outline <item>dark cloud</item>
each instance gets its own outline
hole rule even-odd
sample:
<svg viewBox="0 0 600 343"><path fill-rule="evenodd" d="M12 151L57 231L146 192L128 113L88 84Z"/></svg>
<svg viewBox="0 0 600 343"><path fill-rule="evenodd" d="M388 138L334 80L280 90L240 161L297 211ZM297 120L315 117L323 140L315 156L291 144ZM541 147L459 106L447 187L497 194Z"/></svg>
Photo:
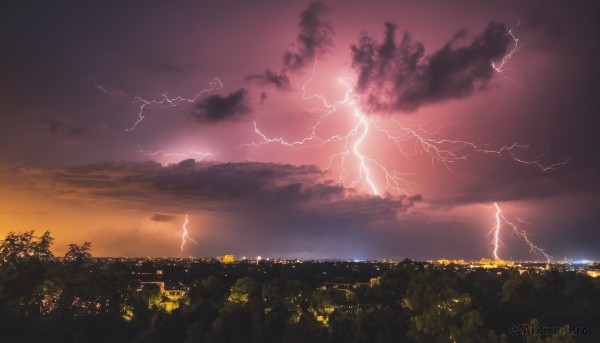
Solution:
<svg viewBox="0 0 600 343"><path fill-rule="evenodd" d="M458 177L457 188L438 199L427 199L435 203L446 204L453 206L463 204L486 203L497 201L513 201L532 200L539 201L576 194L598 194L600 183L591 176L596 172L589 168L581 169L571 166L559 167L555 170L540 174L535 170L525 170L517 166L513 168L504 166L500 162L489 161L488 165L477 172L470 172L466 175Z"/></svg>
<svg viewBox="0 0 600 343"><path fill-rule="evenodd" d="M175 218L175 216L162 214L154 214L150 219L150 220L158 222L166 222L173 221Z"/></svg>
<svg viewBox="0 0 600 343"><path fill-rule="evenodd" d="M289 78L284 74L277 74L269 69L266 69L263 73L248 75L245 79L246 81L253 82L263 85L269 85L273 86L277 89L286 91L291 89Z"/></svg>
<svg viewBox="0 0 600 343"><path fill-rule="evenodd" d="M484 31L474 37L468 45L457 46L466 37L466 31L459 32L438 51L426 56L423 44L412 40L409 33L405 32L400 42L396 42L396 26L391 23L386 23L385 40L380 44L369 36L363 35L358 44L352 46L352 64L359 74L356 90L362 97L362 103L370 112L387 113L416 111L421 105L452 99L467 97L475 91L485 87L494 74L494 70L491 64L504 56L509 48L512 40L505 25L495 22L490 22Z"/></svg>
<svg viewBox="0 0 600 343"><path fill-rule="evenodd" d="M152 217L189 214L192 236L198 238L199 246L189 246L199 256L214 256L227 251L255 255L267 252L281 256L292 256L308 258L346 256L342 251L352 251L353 256L364 256L367 250L363 250L378 240L371 230L376 226L388 228L397 233L406 227L399 221L406 211L420 200L420 196L372 197L325 179L327 173L314 166L251 162L237 163L215 163L188 160L165 166L154 162L111 162L56 169L23 169L27 184L54 197L79 202L95 208L138 210L156 214ZM111 233L107 238L101 232L90 237L105 254L144 255L144 250L137 247L122 246L114 237L126 237L132 235L149 235L151 248L155 249L152 232L108 227ZM158 247L156 254L170 254L179 247L170 246L170 250ZM202 214L203 221L196 220L196 214ZM375 247L368 251L377 251Z"/></svg>
<svg viewBox="0 0 600 343"><path fill-rule="evenodd" d="M267 95L265 92L261 92L260 99L260 104L263 105L265 100L266 100L268 96Z"/></svg>
<svg viewBox="0 0 600 343"><path fill-rule="evenodd" d="M286 73L288 70L298 70L315 61L318 55L327 53L332 45L332 37L334 34L331 23L323 17L327 10L326 6L320 2L313 2L305 10L300 13L300 31L296 39L295 49L284 51L282 71L279 75L268 68L261 73L252 74L245 77L246 81L256 83L265 86L273 86L277 89L287 91L291 89L290 81ZM261 98L261 104L265 100Z"/></svg>
<svg viewBox="0 0 600 343"><path fill-rule="evenodd" d="M248 94L246 89L242 88L226 96L220 95L212 95L195 103L195 108L191 114L191 116L197 121L203 123L213 124L226 121L234 122L242 119L252 111L248 104Z"/></svg>
<svg viewBox="0 0 600 343"><path fill-rule="evenodd" d="M51 133L67 140L76 140L92 136L100 135L106 132L107 127L95 127L75 125L63 119L46 117L38 118L38 122L46 128Z"/></svg>
<svg viewBox="0 0 600 343"><path fill-rule="evenodd" d="M284 70L297 70L305 67L308 63L312 63L319 54L327 53L332 45L332 37L334 34L331 23L323 17L327 10L326 6L320 2L312 2L309 7L300 13L300 32L297 37L296 42L297 45L293 51L288 50L284 53L283 60Z"/></svg>
<svg viewBox="0 0 600 343"><path fill-rule="evenodd" d="M316 207L311 209L314 213L319 213L323 216L336 217L348 217L357 220L394 220L398 212L402 212L411 207L416 203L422 201L422 196L420 194L412 196L404 195L393 197L376 197L368 195L356 195L339 199L329 203L321 208Z"/></svg>
<svg viewBox="0 0 600 343"><path fill-rule="evenodd" d="M334 217L371 218L391 218L396 213L410 207L419 200L421 196L375 197L361 195L330 180L324 180L325 172L314 166L296 166L284 164L251 162L233 163L215 163L186 160L177 164L164 166L155 162L104 163L50 170L31 169L26 172L39 188L60 196L96 204L105 207L130 208L171 213L191 212L204 210L227 211L245 210L252 212L275 213L292 209L307 213ZM152 220L163 219L154 215Z"/></svg>

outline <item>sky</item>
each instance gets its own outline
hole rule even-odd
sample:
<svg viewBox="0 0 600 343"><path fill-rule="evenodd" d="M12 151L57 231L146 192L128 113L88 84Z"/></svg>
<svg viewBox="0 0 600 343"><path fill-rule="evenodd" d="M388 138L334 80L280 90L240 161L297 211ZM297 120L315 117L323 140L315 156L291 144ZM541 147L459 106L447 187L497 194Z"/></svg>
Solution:
<svg viewBox="0 0 600 343"><path fill-rule="evenodd" d="M600 105L600 7L596 2L532 1L323 1L222 1L99 1L77 2L12 1L0 4L0 210L0 237L12 232L49 230L55 239L55 254L63 254L68 244L91 241L95 256L140 256L207 257L228 254L250 257L377 259L501 258L506 259L575 259L600 260L600 166L598 120ZM524 233L540 251L528 245L519 233ZM496 202L501 210L498 228Z"/></svg>

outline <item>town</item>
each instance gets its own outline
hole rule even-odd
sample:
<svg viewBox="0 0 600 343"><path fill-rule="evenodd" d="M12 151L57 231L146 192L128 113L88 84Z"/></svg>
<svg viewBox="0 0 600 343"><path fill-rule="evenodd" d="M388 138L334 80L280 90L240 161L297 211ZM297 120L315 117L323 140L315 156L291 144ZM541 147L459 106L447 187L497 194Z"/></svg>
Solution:
<svg viewBox="0 0 600 343"><path fill-rule="evenodd" d="M406 259L401 261L313 260L262 258L249 259L226 255L215 258L112 258L91 256L91 243L70 244L65 256L57 257L51 252L52 238L48 232L38 237L31 232L11 233L0 243L0 330L8 341L24 339L37 342L51 336L54 341L102 342L106 341L123 342L404 342L458 341L463 342L521 342L533 335L545 342L566 342L585 341L600 329L596 320L600 315L600 264L590 261L505 261L485 258L475 261L441 259L423 262Z"/></svg>

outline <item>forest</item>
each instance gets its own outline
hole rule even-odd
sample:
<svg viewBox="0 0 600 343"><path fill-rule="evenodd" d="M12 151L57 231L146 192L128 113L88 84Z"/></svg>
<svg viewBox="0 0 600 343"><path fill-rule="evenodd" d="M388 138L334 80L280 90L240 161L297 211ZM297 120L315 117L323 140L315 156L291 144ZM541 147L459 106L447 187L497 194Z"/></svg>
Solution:
<svg viewBox="0 0 600 343"><path fill-rule="evenodd" d="M238 262L226 264L213 260L183 262L171 259L159 259L142 262L136 259L100 258L92 256L92 243L70 244L64 257L52 254L53 239L48 231L39 236L30 231L22 233L8 233L0 243L0 341L6 342L375 342L597 342L600 337L600 280L584 274L553 267L523 272L515 268L471 269L453 265L443 266L409 260L394 263L342 262L252 263ZM168 301L157 286L143 283L141 276L145 270L153 272L159 268L162 282L178 285L184 292L172 309L160 306L161 300Z"/></svg>

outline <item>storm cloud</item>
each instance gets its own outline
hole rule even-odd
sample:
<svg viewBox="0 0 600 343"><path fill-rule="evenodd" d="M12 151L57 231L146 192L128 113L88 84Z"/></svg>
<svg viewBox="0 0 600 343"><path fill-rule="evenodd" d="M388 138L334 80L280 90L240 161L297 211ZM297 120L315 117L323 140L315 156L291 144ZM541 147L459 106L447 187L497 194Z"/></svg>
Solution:
<svg viewBox="0 0 600 343"><path fill-rule="evenodd" d="M484 30L473 38L468 45L459 45L467 35L467 31L460 31L439 50L426 56L423 43L413 41L410 33L405 32L400 42L396 42L396 24L386 23L384 43L379 43L369 35L363 35L358 44L352 46L352 65L359 74L356 89L361 98L363 106L373 112L390 114L396 112L412 112L427 104L467 97L477 90L484 89L494 74L492 62L502 58L507 52L513 41L505 25L491 21Z"/></svg>
<svg viewBox="0 0 600 343"><path fill-rule="evenodd" d="M290 209L327 216L381 219L382 217L391 218L399 211L405 210L421 200L420 196L374 197L362 194L325 178L325 172L315 166L252 162L226 163L200 162L186 160L176 164L164 166L155 162L110 162L49 170L32 169L25 171L36 187L61 197L93 203L106 208L132 208L170 213L192 212L201 210L230 211L244 210L274 212ZM151 220L164 221L163 215L154 215Z"/></svg>
<svg viewBox="0 0 600 343"><path fill-rule="evenodd" d="M328 53L332 45L332 37L334 34L331 22L324 18L328 8L321 2L313 2L304 10L300 14L299 32L293 48L285 51L283 56L282 67L282 71L278 74L270 69L266 69L260 73L251 74L245 77L245 81L257 84L263 86L272 86L279 90L288 91L292 90L289 78L286 74L289 71L294 71L299 70L311 63L315 61L318 55ZM265 98L261 96L261 105Z"/></svg>
<svg viewBox="0 0 600 343"><path fill-rule="evenodd" d="M151 214L151 220L159 223L174 220L179 222L183 214L189 215L191 220L190 229L194 231L200 246L189 247L202 256L216 255L223 249L240 252L249 251L254 254L272 247L271 254L311 258L322 256L331 258L340 254L344 247L362 255L360 250L380 240L370 232L372 228L395 230L400 237L408 224L404 223L402 217L410 214L409 209L422 200L420 195L372 196L346 187L327 179L327 173L316 166L253 162L221 163L187 160L179 163L164 166L155 162L108 162L53 169L28 168L20 173L27 178L27 185L54 198L77 202L96 210L126 210ZM153 226L142 231L116 228L102 229L103 234L94 234L90 237L107 251L119 250L121 254L136 256L143 254L143 250L120 243L131 237L148 236L142 240L154 248L154 234L166 235ZM159 246L157 250L166 255L171 252ZM227 237L245 237L242 239L231 239ZM327 251L320 250L325 246L330 247ZM210 231L203 228L214 226Z"/></svg>
<svg viewBox="0 0 600 343"><path fill-rule="evenodd" d="M284 70L298 70L313 62L318 55L327 53L332 46L332 37L334 33L331 22L323 17L327 11L326 6L320 2L312 2L309 7L300 13L300 31L297 37L295 49L289 50L284 53L283 60Z"/></svg>
<svg viewBox="0 0 600 343"><path fill-rule="evenodd" d="M12 2L0 11L2 28L0 139L0 230L49 229L59 244L92 240L95 254L150 256L180 256L180 226L188 213L190 233L200 243L196 256L234 254L348 258L400 256L423 259L447 257L478 259L489 254L489 229L494 223L494 201L501 205L507 217L528 220L534 241L554 255L598 260L600 176L598 121L600 85L600 2L501 1L468 3L468 9L454 2L337 1L313 3L193 1L175 5L165 2L56 3L39 6L29 2ZM518 142L530 148L513 152L524 161L540 160L543 165L569 160L568 164L545 172L513 160L509 154L481 154L471 149L450 152L466 156L446 170L406 136L403 128L429 132L432 140L468 141L493 150ZM422 193L424 201L410 196L370 196L369 188L353 190L336 183L340 171L328 157L345 150L349 184L362 173L355 153L362 153L380 194L391 189L376 162L407 177L411 194ZM302 95L322 94L330 105L344 96L338 77L353 78L353 100L325 118L322 103ZM194 103L149 105L143 108L146 119L134 131L125 131L139 119L140 99L189 98L201 93ZM507 28L519 39L520 47L500 74L490 68L515 46ZM179 162L187 152L210 152L217 163ZM529 257L529 250L506 239L503 256ZM318 122L319 126L305 149L295 149L275 142L302 140ZM355 108L370 116L368 129L352 114ZM336 140L321 146L319 139L349 133L348 141ZM150 221L154 214L176 216L171 222ZM399 150L380 128L400 138ZM330 166L329 172L302 164ZM149 156L134 151L142 145ZM217 77L224 85L206 82ZM316 59L315 78L309 78Z"/></svg>
<svg viewBox="0 0 600 343"><path fill-rule="evenodd" d="M226 96L215 94L196 102L195 107L191 114L192 118L201 123L214 124L221 122L235 122L240 120L247 116L252 111L248 104L248 92L243 88L242 88Z"/></svg>
<svg viewBox="0 0 600 343"><path fill-rule="evenodd" d="M175 216L162 214L155 214L149 219L156 222L166 222L173 221L175 218Z"/></svg>
<svg viewBox="0 0 600 343"><path fill-rule="evenodd" d="M252 74L245 77L245 81L252 82L262 85L268 86L272 86L279 90L284 90L286 91L291 89L290 81L288 77L284 74L278 74L267 68L264 72L257 74Z"/></svg>

